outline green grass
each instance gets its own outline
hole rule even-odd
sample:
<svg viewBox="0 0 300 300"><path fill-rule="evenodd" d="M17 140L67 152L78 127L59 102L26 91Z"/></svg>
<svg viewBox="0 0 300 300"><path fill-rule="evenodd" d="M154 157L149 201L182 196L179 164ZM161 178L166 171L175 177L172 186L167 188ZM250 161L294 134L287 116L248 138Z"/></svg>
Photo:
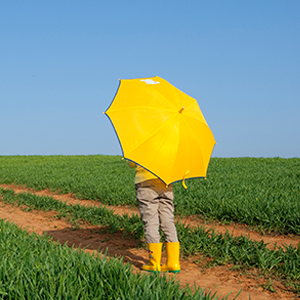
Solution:
<svg viewBox="0 0 300 300"><path fill-rule="evenodd" d="M133 300L160 299L164 300L171 299L196 299L201 300L216 299L213 292L206 292L199 287L193 292L188 286L181 289L178 281L167 279L167 277L153 274L142 275L133 273L130 264L124 265L120 259L104 257L100 258L100 254L89 255L80 249L76 250L54 242L46 236L30 235L24 230L20 230L17 226L0 219L0 299L38 299L68 299L73 300L80 299L84 300L93 299L120 299Z"/></svg>
<svg viewBox="0 0 300 300"><path fill-rule="evenodd" d="M58 190L62 193L73 193L79 198L84 199L99 200L106 204L126 204L130 203L135 204L133 180L134 176L134 170L131 170L123 160L118 156L106 156L97 155L93 156L0 156L0 183L7 183L24 184L28 187L31 187L38 190L42 190L48 188L52 190Z"/></svg>
<svg viewBox="0 0 300 300"><path fill-rule="evenodd" d="M176 185L176 211L185 215L200 215L205 218L244 223L253 226L260 226L270 231L276 231L284 234L289 233L300 234L300 158L291 159L271 158L212 158L208 173L207 180L192 180L188 183L189 189L187 193L180 185Z"/></svg>
<svg viewBox="0 0 300 300"><path fill-rule="evenodd" d="M270 231L275 231L284 234L300 234L300 159L264 158L249 158L212 158L209 167L206 180L202 178L187 180L188 190L184 189L180 183L174 183L175 205L175 213L183 216L194 215L199 215L206 219L214 219L222 221L243 223ZM0 156L0 183L23 185L39 190L47 188L65 193L74 193L78 198L96 200L112 205L136 205L134 186L134 170L130 169L120 156L106 156L96 155L94 156Z"/></svg>
<svg viewBox="0 0 300 300"><path fill-rule="evenodd" d="M176 225L181 246L181 251L183 256L198 255L200 254L211 259L210 265L217 265L232 264L241 269L249 270L254 268L258 268L262 274L278 277L293 286L296 291L300 292L299 288L300 278L300 247L295 247L288 245L281 247L275 247L275 251L267 248L268 243L260 242L256 242L248 239L244 236L238 237L234 237L228 233L223 235L217 233L212 230L207 230L203 227L191 228L178 223ZM131 217L127 215L122 216L114 215L107 208L87 207L76 205L68 205L51 197L43 197L25 193L15 194L13 190L5 190L0 187L0 198L2 202L18 205L25 205L32 209L37 209L46 211L53 210L58 212L60 217L65 217L76 224L78 222L83 220L95 224L108 226L107 230L112 233L123 230L125 237L141 238L143 235L143 229L141 219L136 215Z"/></svg>

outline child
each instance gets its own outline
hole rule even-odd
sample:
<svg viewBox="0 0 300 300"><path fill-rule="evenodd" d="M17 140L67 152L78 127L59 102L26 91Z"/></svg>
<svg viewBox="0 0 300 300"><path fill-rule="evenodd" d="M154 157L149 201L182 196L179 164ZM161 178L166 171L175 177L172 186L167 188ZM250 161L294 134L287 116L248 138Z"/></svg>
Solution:
<svg viewBox="0 0 300 300"><path fill-rule="evenodd" d="M166 186L166 184L153 174L140 166L130 161L127 161L128 165L132 168L136 167L135 183L136 195L139 206L140 215L144 224L144 229L146 241L148 243L149 259L148 264L142 266L142 270L153 272L166 271L176 273L180 272L179 256L180 246L178 240L176 228L174 222L174 208L173 201L174 197L172 185ZM165 235L165 245L167 257L166 263L162 266L160 265L162 248L162 244L160 241L159 227Z"/></svg>

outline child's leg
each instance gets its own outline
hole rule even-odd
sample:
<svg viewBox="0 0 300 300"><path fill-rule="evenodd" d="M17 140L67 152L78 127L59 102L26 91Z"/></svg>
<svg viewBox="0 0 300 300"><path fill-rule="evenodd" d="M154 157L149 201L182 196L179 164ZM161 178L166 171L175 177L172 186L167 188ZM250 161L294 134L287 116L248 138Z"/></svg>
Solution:
<svg viewBox="0 0 300 300"><path fill-rule="evenodd" d="M161 194L160 197L159 216L160 218L161 228L165 236L165 246L167 259L161 268L161 271L166 272L166 271L174 273L178 273L181 269L179 260L180 258L180 244L178 240L176 228L174 222L174 208L173 199L174 197L172 189L171 191L167 191Z"/></svg>
<svg viewBox="0 0 300 300"><path fill-rule="evenodd" d="M159 220L158 211L159 203L158 194L151 188L151 184L139 183L141 184L136 184L136 192L137 200L139 204L139 209L142 220L144 224L144 229L146 241L148 243L160 243L159 224Z"/></svg>
<svg viewBox="0 0 300 300"><path fill-rule="evenodd" d="M167 191L160 195L159 210L159 216L161 229L163 232L165 236L165 240L167 243L171 243L178 242L178 240L176 228L174 222L174 206L173 202L174 196L172 189L167 190Z"/></svg>

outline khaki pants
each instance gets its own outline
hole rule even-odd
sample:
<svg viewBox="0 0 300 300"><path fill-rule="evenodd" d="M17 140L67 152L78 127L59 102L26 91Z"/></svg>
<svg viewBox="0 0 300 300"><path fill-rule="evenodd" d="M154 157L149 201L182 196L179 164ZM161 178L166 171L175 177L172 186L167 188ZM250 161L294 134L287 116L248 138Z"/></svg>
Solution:
<svg viewBox="0 0 300 300"><path fill-rule="evenodd" d="M165 235L165 242L178 242L177 233L174 221L174 209L173 200L174 196L172 186L166 187L162 181L158 179L150 179L150 180L135 184L137 200L139 204L139 209L142 220L144 224L144 229L146 241L148 243L160 243L159 227Z"/></svg>

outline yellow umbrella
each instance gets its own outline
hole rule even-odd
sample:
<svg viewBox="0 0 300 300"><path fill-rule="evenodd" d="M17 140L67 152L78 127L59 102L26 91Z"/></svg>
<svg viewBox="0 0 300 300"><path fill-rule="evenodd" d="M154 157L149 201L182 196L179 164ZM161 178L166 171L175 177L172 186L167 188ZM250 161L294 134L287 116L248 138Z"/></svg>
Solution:
<svg viewBox="0 0 300 300"><path fill-rule="evenodd" d="M133 79L120 80L120 84L114 99L105 113L111 121L117 134L122 150L124 158L134 162L153 173L168 185L181 179L185 187L184 180L188 178L205 177L212 152L216 141L202 113L196 100L183 92L165 80L156 76L156 77Z"/></svg>

